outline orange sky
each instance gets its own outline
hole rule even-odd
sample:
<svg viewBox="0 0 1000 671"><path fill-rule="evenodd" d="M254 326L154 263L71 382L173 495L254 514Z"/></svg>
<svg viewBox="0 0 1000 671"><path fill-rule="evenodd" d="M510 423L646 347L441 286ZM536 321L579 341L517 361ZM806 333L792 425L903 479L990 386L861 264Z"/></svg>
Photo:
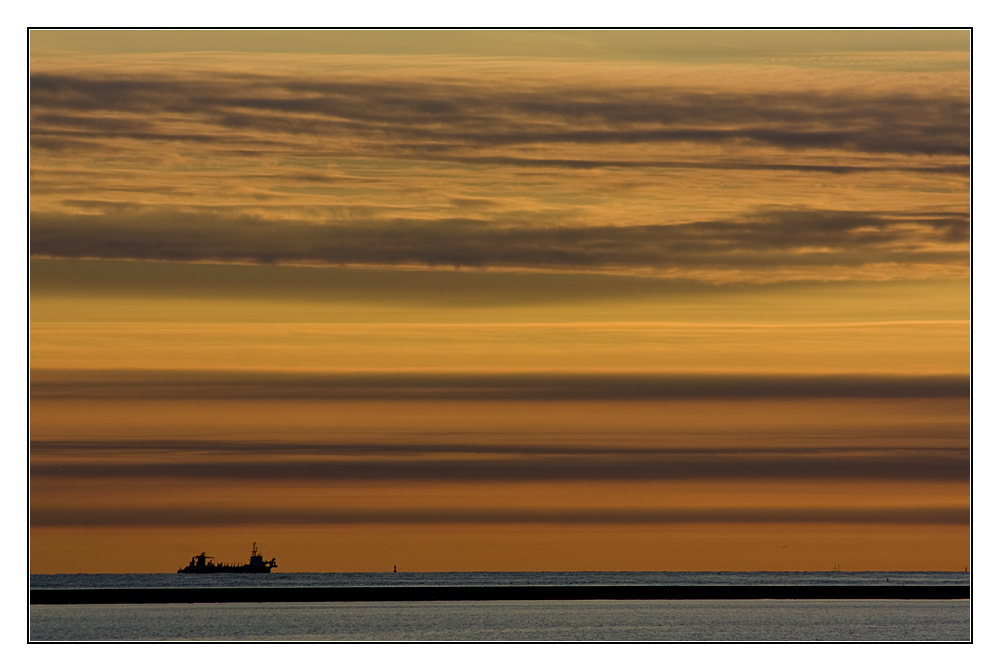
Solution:
<svg viewBox="0 0 1000 671"><path fill-rule="evenodd" d="M240 33L33 32L31 36L31 571L36 572L173 572L199 551L236 562L255 540L288 571L469 570L884 570L963 570L969 564L969 49L965 32L783 33Z"/></svg>

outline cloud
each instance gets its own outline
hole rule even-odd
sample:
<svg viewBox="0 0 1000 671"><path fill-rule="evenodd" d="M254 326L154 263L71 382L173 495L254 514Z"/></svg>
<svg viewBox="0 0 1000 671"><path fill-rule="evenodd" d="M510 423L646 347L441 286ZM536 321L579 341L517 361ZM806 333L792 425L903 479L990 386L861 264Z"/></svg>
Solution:
<svg viewBox="0 0 1000 671"><path fill-rule="evenodd" d="M32 478L82 479L89 478L163 478L247 481L439 481L472 482L763 480L871 480L968 482L970 473L970 452L963 448L813 448L727 449L647 448L643 449L530 446L502 447L483 445L313 445L179 441L157 443L104 441L100 442L33 442ZM90 454L89 458L77 460L79 454Z"/></svg>
<svg viewBox="0 0 1000 671"><path fill-rule="evenodd" d="M345 374L197 371L35 371L31 374L31 398L188 399L341 399L441 400L617 400L805 398L970 398L970 379L962 375L753 375L725 374L679 375L643 374L460 374L386 373Z"/></svg>
<svg viewBox="0 0 1000 671"><path fill-rule="evenodd" d="M568 271L663 271L695 267L722 269L845 266L885 263L909 264L926 263L967 265L970 218L963 212L914 213L813 210L763 210L739 220L710 220L676 224L632 225L535 225L506 221L502 214L491 218L377 219L312 223L213 213L113 207L101 214L35 213L31 222L30 251L33 257L277 263L465 268L548 269Z"/></svg>
<svg viewBox="0 0 1000 671"><path fill-rule="evenodd" d="M910 74L805 68L483 60L442 57L399 58L290 56L277 60L198 55L34 62L30 76L32 171L31 252L35 257L527 270L648 274L722 282L760 282L802 278L951 277L967 275L969 247L970 96L965 72Z"/></svg>
<svg viewBox="0 0 1000 671"><path fill-rule="evenodd" d="M627 160L609 158L577 159L530 158L513 156L492 155L488 156L451 156L447 159L454 162L481 165L497 165L530 168L562 168L574 170L616 169L660 169L669 170L686 169L750 171L778 171L812 173L827 173L841 175L890 171L894 172L940 174L970 176L970 165L966 163L954 164L945 163L924 165L870 165L834 163L805 163L788 161L780 162L755 160L731 161L691 160L684 161L672 160L646 160L639 158Z"/></svg>
<svg viewBox="0 0 1000 671"><path fill-rule="evenodd" d="M352 268L202 263L155 263L120 261L34 259L30 262L31 298L58 295L102 295L122 298L211 297L230 299L288 299L359 304L372 301L415 301L423 304L482 308L486 307L535 304L565 304L598 299L615 300L685 295L713 296L726 290L702 283L635 275L586 273L468 272L458 275L451 270L417 270L377 268Z"/></svg>
<svg viewBox="0 0 1000 671"><path fill-rule="evenodd" d="M221 506L205 507L169 507L129 509L110 507L80 507L71 509L37 507L31 511L30 524L33 528L81 526L129 526L186 527L279 524L499 524L666 524L707 523L767 524L780 523L817 524L906 524L965 525L969 523L969 508L959 506L925 507L807 507L784 508L764 507L665 509L608 509L594 508L551 510L539 509L437 509L328 510L304 509L290 510L251 504L237 508Z"/></svg>
<svg viewBox="0 0 1000 671"><path fill-rule="evenodd" d="M711 143L753 143L788 150L821 149L968 157L970 107L966 96L944 93L854 91L708 92L668 86L606 86L583 88L577 83L530 85L456 78L451 82L347 77L314 79L228 74L210 78L187 78L149 72L140 77L111 73L94 76L35 72L30 77L33 140L53 142L59 135L102 135L147 140L226 143L225 129L271 136L277 134L360 137L388 149L400 145L435 147L438 160L465 149L519 145L590 145L695 142ZM167 130L178 114L212 131L181 136ZM143 122L157 122L163 129L152 133ZM127 114L140 117L127 123L112 117Z"/></svg>

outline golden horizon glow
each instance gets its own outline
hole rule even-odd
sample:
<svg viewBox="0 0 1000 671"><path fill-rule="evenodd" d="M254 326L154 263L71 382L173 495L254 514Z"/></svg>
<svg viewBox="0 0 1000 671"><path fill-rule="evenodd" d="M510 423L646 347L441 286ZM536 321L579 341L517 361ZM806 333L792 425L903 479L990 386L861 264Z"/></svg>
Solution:
<svg viewBox="0 0 1000 671"><path fill-rule="evenodd" d="M286 571L643 570L962 570L970 563L970 52L968 31L31 31L30 453L31 572L172 572L198 551L237 561L254 540Z"/></svg>

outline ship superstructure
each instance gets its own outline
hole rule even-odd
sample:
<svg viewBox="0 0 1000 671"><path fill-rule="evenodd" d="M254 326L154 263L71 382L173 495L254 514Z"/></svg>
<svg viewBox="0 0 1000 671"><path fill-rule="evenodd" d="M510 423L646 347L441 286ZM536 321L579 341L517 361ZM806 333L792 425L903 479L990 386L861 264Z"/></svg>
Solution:
<svg viewBox="0 0 1000 671"><path fill-rule="evenodd" d="M237 564L215 563L213 557L207 556L205 552L192 557L189 565L178 570L178 573L270 573L272 569L276 567L276 558L265 561L259 551L254 541L249 564Z"/></svg>

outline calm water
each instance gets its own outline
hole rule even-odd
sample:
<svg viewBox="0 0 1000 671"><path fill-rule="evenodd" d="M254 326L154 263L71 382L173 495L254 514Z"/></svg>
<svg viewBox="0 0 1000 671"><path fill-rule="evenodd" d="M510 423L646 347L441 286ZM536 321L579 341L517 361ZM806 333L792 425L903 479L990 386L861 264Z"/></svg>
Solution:
<svg viewBox="0 0 1000 671"><path fill-rule="evenodd" d="M813 600L700 601L537 601L450 602L88 605L34 606L29 610L31 640L185 640L530 641L685 640L689 641L766 640L883 641L963 641L971 639L970 601L906 600L817 601ZM206 576L163 574L31 576L31 588L89 587L292 586L463 585L504 584L525 585L846 584L969 584L968 573L574 573L431 573L218 575Z"/></svg>
<svg viewBox="0 0 1000 671"><path fill-rule="evenodd" d="M243 586L266 587L497 585L862 585L887 584L932 585L970 585L970 574L958 572L449 572L445 573L284 573L262 574L63 574L30 576L30 588L123 588L211 586L218 587Z"/></svg>

